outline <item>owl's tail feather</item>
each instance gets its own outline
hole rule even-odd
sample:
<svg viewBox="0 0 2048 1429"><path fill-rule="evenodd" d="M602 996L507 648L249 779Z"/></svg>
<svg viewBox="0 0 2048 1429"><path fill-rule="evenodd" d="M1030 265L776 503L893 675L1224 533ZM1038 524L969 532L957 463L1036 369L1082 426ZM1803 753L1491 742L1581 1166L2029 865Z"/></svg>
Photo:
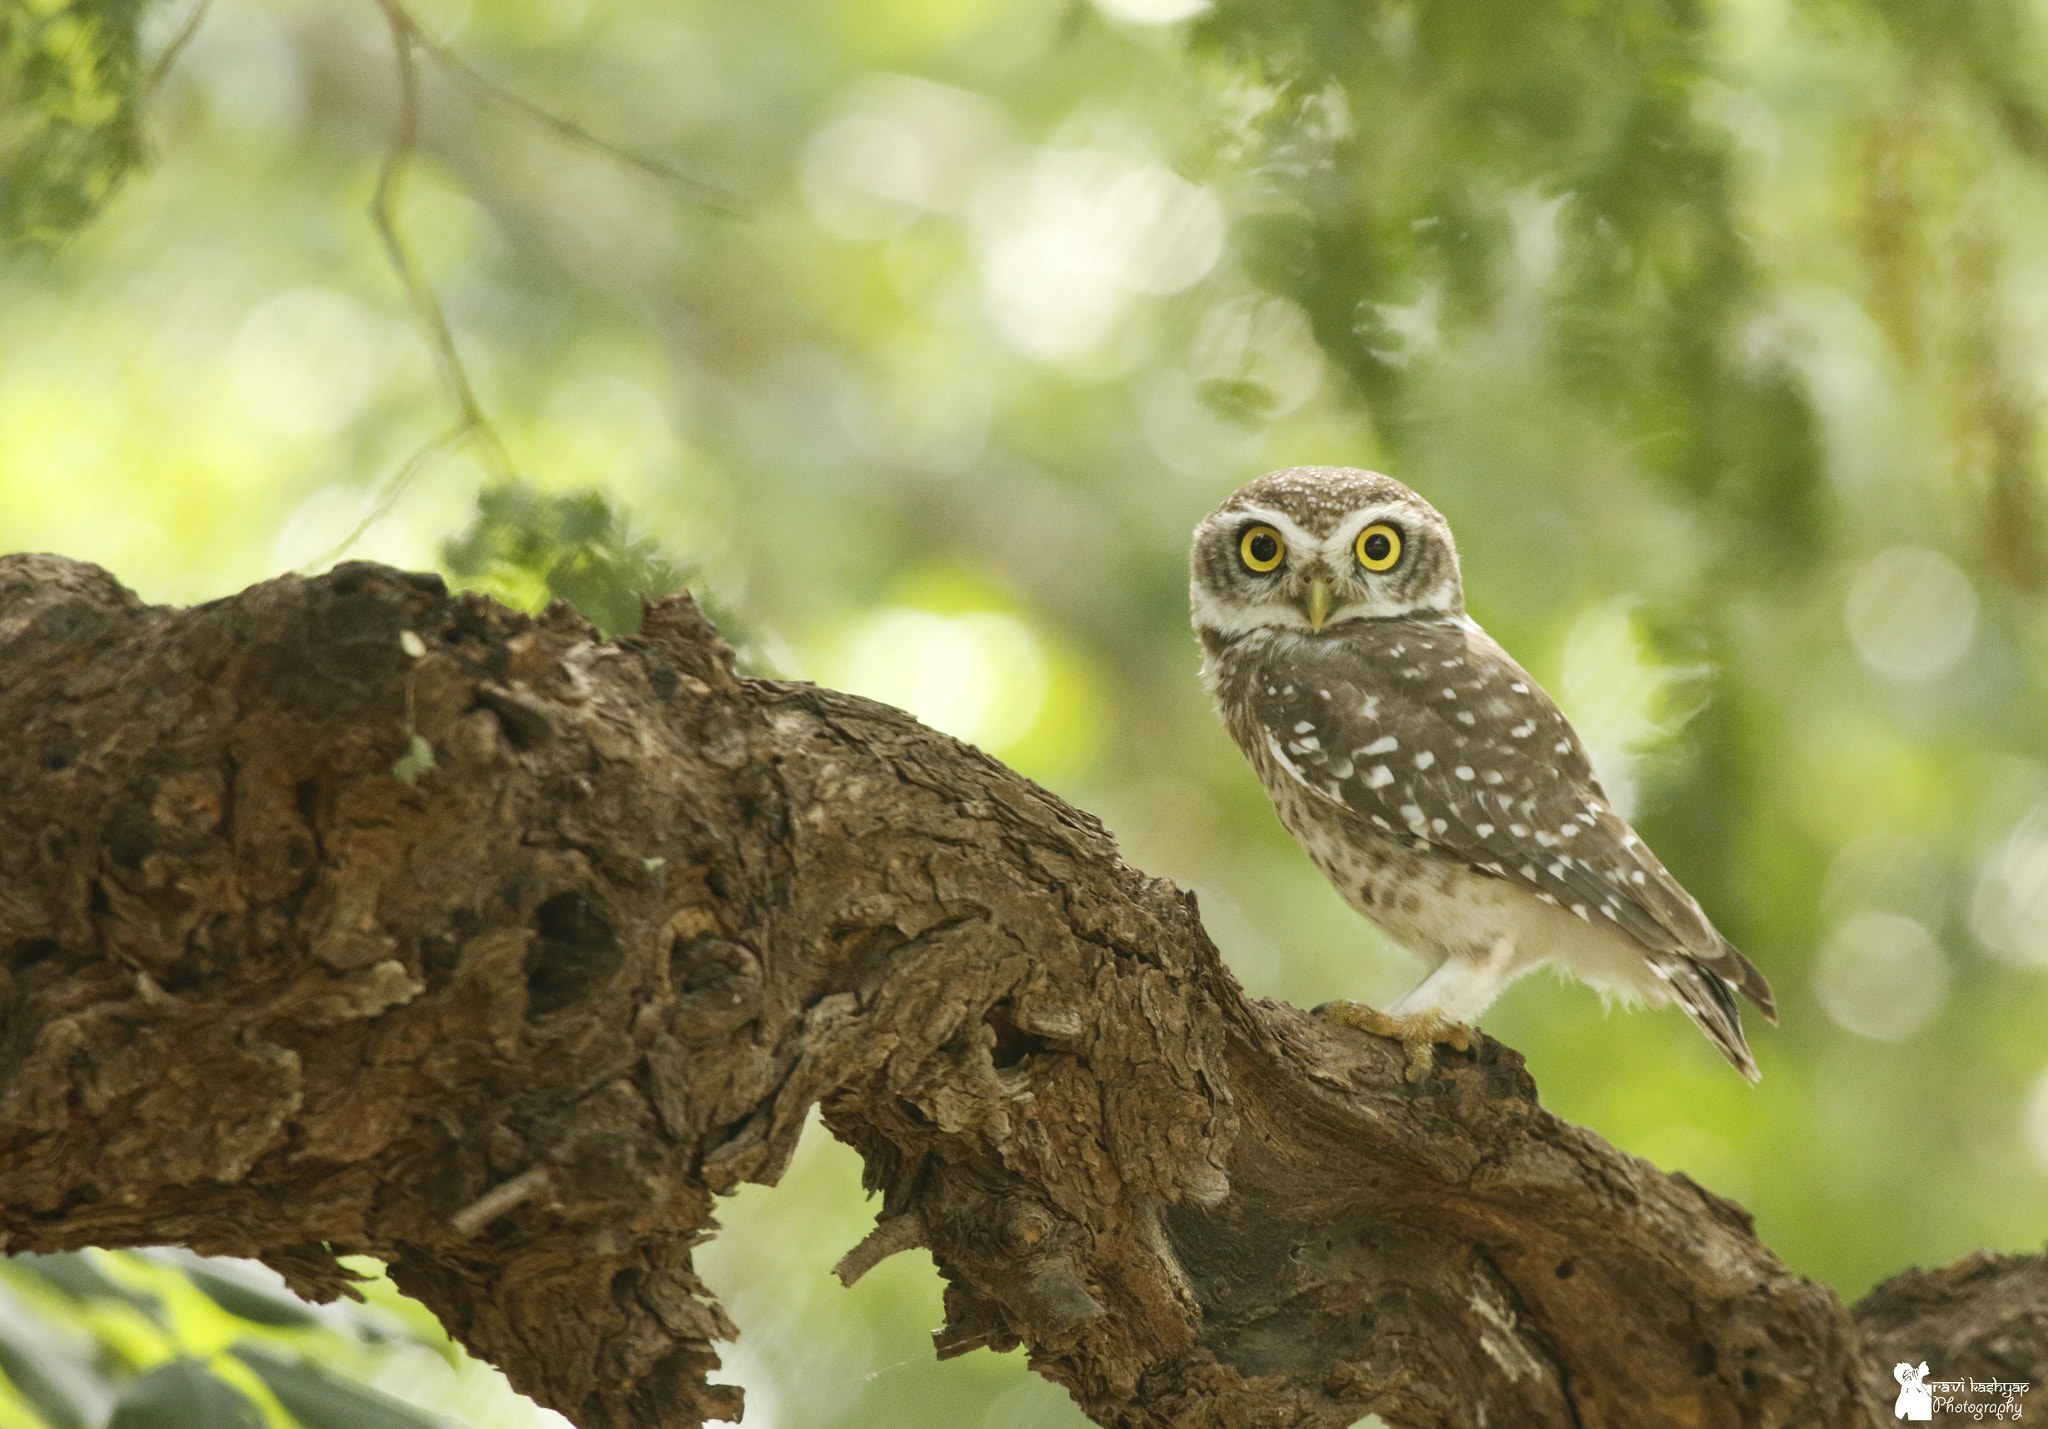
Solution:
<svg viewBox="0 0 2048 1429"><path fill-rule="evenodd" d="M1744 1037L1735 992L1738 986L1754 999L1757 995L1745 985L1734 983L1719 974L1718 967L1710 969L1686 954L1674 954L1653 964L1664 979L1682 1008L1722 1054L1751 1084L1760 1080L1760 1071ZM1764 1000L1770 995L1756 969L1731 948L1727 949L1763 988ZM1769 1016L1768 1000L1759 1002Z"/></svg>
<svg viewBox="0 0 2048 1429"><path fill-rule="evenodd" d="M1711 971L1750 999L1774 1027L1778 1022L1773 993L1766 978L1758 968L1717 931L1716 936L1719 942L1718 954L1713 961Z"/></svg>

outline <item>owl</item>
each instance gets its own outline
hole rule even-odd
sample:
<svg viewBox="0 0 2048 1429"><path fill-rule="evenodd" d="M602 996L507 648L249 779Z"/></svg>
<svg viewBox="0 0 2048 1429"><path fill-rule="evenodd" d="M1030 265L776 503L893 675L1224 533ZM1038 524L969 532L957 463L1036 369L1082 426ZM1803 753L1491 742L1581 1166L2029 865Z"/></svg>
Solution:
<svg viewBox="0 0 2048 1429"><path fill-rule="evenodd" d="M1427 976L1384 1013L1355 1004L1333 1004L1327 1014L1405 1043L1411 1078L1428 1069L1434 1041L1467 1045L1467 1028L1512 979L1547 963L1629 1004L1678 1004L1746 1079L1759 1077L1739 1019L1737 991L1776 1022L1770 987L1609 803L1575 732L1539 685L1465 613L1457 552L1447 522L1415 492L1385 475L1350 468L1302 467L1269 473L1238 490L1196 527L1191 552L1191 617L1204 652L1203 675L1226 726L1260 778L1282 822L1348 903L1429 964Z"/></svg>

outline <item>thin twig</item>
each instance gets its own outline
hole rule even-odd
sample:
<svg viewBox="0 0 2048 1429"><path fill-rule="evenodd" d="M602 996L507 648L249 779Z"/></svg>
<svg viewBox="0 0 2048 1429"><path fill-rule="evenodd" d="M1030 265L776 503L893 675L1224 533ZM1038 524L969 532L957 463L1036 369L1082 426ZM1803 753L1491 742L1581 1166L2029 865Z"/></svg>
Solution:
<svg viewBox="0 0 2048 1429"><path fill-rule="evenodd" d="M370 510L341 542L302 570L319 569L339 558L378 520L390 510L433 459L465 441L475 440L499 479L512 480L517 473L498 433L478 401L438 298L413 259L398 226L395 211L397 195L417 145L420 110L419 85L413 50L423 40L417 25L398 0L377 0L391 31L399 93L399 110L382 160L369 211L389 262L399 277L416 316L427 331L441 382L458 415L454 427L422 444L395 472Z"/></svg>
<svg viewBox="0 0 2048 1429"><path fill-rule="evenodd" d="M472 433L469 422L459 421L456 425L420 444L387 482L381 495L348 535L323 555L301 565L298 569L302 574L313 574L328 567L349 550L375 523L386 515L417 476L433 461Z"/></svg>
<svg viewBox="0 0 2048 1429"><path fill-rule="evenodd" d="M479 73L466 61L407 17L414 43L433 60L442 65L483 100L506 107L553 131L565 140L602 154L617 162L694 191L701 205L735 218L750 216L734 196L663 161L625 148L593 133Z"/></svg>
<svg viewBox="0 0 2048 1429"><path fill-rule="evenodd" d="M179 28L151 66L141 85L141 96L146 99L154 94L179 56L196 32L209 10L212 0L195 0L191 10Z"/></svg>
<svg viewBox="0 0 2048 1429"><path fill-rule="evenodd" d="M391 32L400 106L381 164L369 211L389 261L399 276L414 312L428 332L441 382L459 417L455 427L423 444L396 471L368 513L340 543L305 569L316 569L339 558L391 509L432 460L471 439L483 449L485 460L501 480L512 480L517 473L499 434L477 398L439 299L417 266L401 234L395 213L397 196L417 146L420 117L420 93L415 48L446 69L481 99L514 110L563 138L659 178L691 189L701 205L731 216L745 216L731 196L663 162L619 147L483 76L423 28L401 0L376 0ZM197 0L197 10L173 46L181 44L210 0Z"/></svg>
<svg viewBox="0 0 2048 1429"><path fill-rule="evenodd" d="M421 274L399 232L394 213L395 200L416 148L420 110L418 77L412 51L419 38L418 28L398 0L377 0L391 28L399 87L399 114L381 165L370 212L391 264L398 273L417 315L430 331L442 382L460 417L464 435L477 437L497 474L509 480L514 474L509 457L474 393L448 323L432 287Z"/></svg>

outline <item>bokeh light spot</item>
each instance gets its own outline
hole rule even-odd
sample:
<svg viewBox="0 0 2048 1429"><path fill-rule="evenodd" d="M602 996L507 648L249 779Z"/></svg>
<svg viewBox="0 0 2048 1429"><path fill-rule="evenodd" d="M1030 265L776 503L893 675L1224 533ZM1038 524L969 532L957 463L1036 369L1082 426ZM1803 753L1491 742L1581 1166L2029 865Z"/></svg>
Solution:
<svg viewBox="0 0 2048 1429"><path fill-rule="evenodd" d="M1887 1043L1904 1040L1928 1025L1942 1011L1951 977L1948 961L1925 926L1916 920L1893 913L1865 910L1844 921L1821 951L1813 979L1814 990L1825 1012L1836 1024L1860 1036Z"/></svg>
<svg viewBox="0 0 2048 1429"><path fill-rule="evenodd" d="M1120 278L1125 287L1141 294L1167 295L1185 290L1207 275L1221 256L1225 224L1220 204L1209 191L1161 167L1147 166L1128 171L1111 184L1102 199L1103 219L1112 232L1120 235Z"/></svg>
<svg viewBox="0 0 2048 1429"><path fill-rule="evenodd" d="M1158 166L1138 165L1103 151L1042 153L1027 174L995 173L985 182L972 210L984 289L992 315L1011 342L1025 353L1048 361L1084 355L1107 335L1133 294L1163 295L1185 290L1208 274L1222 254L1225 220L1214 194Z"/></svg>
<svg viewBox="0 0 2048 1429"><path fill-rule="evenodd" d="M372 388L374 344L360 305L341 294L309 286L284 293L259 306L241 325L228 354L232 407L238 416L263 429L285 438L314 438L333 434L359 415Z"/></svg>
<svg viewBox="0 0 2048 1429"><path fill-rule="evenodd" d="M1852 840L1836 853L1822 885L1822 906L1831 913L1847 916L1867 907L1900 913L1937 926L1946 904L1947 867L1923 841L1897 832L1874 832Z"/></svg>
<svg viewBox="0 0 2048 1429"><path fill-rule="evenodd" d="M1566 639L1557 691L1560 704L1578 733L1613 808L1624 818L1633 818L1638 796L1635 758L1643 748L1669 736L1677 722L1659 719L1669 685L1688 673L1655 663L1632 614L1632 602L1624 597L1590 608L1575 620Z"/></svg>
<svg viewBox="0 0 2048 1429"><path fill-rule="evenodd" d="M997 753L1026 735L1038 719L1046 694L1046 662L1038 640L1024 622L1008 615L984 612L948 616L904 607L877 611L856 627L837 660L833 684L907 710L934 728Z"/></svg>
<svg viewBox="0 0 2048 1429"><path fill-rule="evenodd" d="M853 240L885 237L909 226L933 202L934 174L930 155L919 135L901 120L887 115L855 114L833 122L817 134L805 150L799 172L801 189L814 220L828 231Z"/></svg>
<svg viewBox="0 0 2048 1429"><path fill-rule="evenodd" d="M2023 966L2048 967L2048 805L2037 806L1983 866L1971 905L1971 927L1986 949L2001 960Z"/></svg>
<svg viewBox="0 0 2048 1429"><path fill-rule="evenodd" d="M1098 9L1109 18L1139 24L1161 25L1176 23L1205 13L1212 8L1211 0L1095 0Z"/></svg>
<svg viewBox="0 0 2048 1429"><path fill-rule="evenodd" d="M1846 627L1860 657L1872 668L1892 678L1910 682L1924 681L1951 669L1969 650L1977 626L1977 596L1967 577L1946 555L1925 548L1901 545L1883 551L1861 564L1851 583L1846 600Z"/></svg>
<svg viewBox="0 0 2048 1429"><path fill-rule="evenodd" d="M2022 1117L2022 1129L2027 1148L2035 1164L2044 1174L2048 1174L2048 1066L2044 1068L2035 1081L2025 1104Z"/></svg>
<svg viewBox="0 0 2048 1429"><path fill-rule="evenodd" d="M876 240L902 232L927 212L952 212L964 207L972 188L994 157L1010 147L1002 114L983 97L949 86L901 75L876 74L853 85L841 103L842 115L817 131L803 149L797 168L798 185L813 221L830 233L853 240Z"/></svg>
<svg viewBox="0 0 2048 1429"><path fill-rule="evenodd" d="M1224 303L1206 313L1195 337L1190 362L1204 403L1229 416L1273 420L1298 409L1312 398L1322 384L1324 367L1307 313L1288 300L1245 297Z"/></svg>

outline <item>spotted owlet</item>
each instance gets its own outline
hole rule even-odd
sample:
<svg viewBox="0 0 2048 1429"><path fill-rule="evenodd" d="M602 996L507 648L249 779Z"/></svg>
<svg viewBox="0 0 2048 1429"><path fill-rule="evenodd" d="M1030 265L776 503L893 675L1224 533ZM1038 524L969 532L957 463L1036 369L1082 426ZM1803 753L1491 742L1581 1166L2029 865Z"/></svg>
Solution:
<svg viewBox="0 0 2048 1429"><path fill-rule="evenodd" d="M1428 975L1385 1013L1339 1003L1336 1016L1405 1041L1413 1075L1427 1065L1431 1040L1455 1040L1515 977L1547 962L1628 1003L1678 1004L1745 1078L1759 1076L1739 1022L1737 990L1776 1021L1770 987L1608 802L1574 730L1536 682L1465 613L1457 553L1446 521L1419 495L1386 476L1353 468L1301 467L1270 473L1241 488L1196 527L1191 554L1192 619L1205 653L1203 675L1233 736L1258 774L1281 820L1350 905L1431 965Z"/></svg>

